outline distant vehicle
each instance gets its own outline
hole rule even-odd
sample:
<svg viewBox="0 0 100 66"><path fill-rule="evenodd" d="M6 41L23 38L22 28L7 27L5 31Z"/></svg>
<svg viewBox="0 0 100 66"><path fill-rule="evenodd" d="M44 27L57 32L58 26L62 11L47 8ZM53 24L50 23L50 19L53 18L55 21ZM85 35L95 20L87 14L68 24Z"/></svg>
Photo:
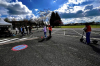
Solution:
<svg viewBox="0 0 100 66"><path fill-rule="evenodd" d="M36 28L36 26L31 26L34 28Z"/></svg>
<svg viewBox="0 0 100 66"><path fill-rule="evenodd" d="M8 30L8 27L0 27L0 36L5 36L3 37L11 36L12 33Z"/></svg>

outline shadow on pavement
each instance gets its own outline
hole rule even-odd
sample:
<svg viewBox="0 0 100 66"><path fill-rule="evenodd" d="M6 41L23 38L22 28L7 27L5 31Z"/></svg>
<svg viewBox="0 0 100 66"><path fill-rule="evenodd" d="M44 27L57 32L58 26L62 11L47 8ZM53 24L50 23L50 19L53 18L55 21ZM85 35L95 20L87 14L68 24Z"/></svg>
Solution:
<svg viewBox="0 0 100 66"><path fill-rule="evenodd" d="M38 42L43 42L45 39L47 41L51 39L52 36L48 36L47 38L42 37L38 39Z"/></svg>
<svg viewBox="0 0 100 66"><path fill-rule="evenodd" d="M100 45L96 44L97 45L94 44L90 44L92 45L88 45L92 47L94 51L100 54Z"/></svg>
<svg viewBox="0 0 100 66"><path fill-rule="evenodd" d="M50 40L52 36L48 36L46 39L46 41Z"/></svg>

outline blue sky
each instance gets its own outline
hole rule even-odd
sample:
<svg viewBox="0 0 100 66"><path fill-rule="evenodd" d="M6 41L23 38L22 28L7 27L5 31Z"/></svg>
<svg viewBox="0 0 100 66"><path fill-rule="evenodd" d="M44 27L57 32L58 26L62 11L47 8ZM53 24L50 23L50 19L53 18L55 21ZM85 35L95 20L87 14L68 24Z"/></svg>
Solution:
<svg viewBox="0 0 100 66"><path fill-rule="evenodd" d="M62 22L66 23L64 24L68 23L72 23L85 22L92 22L90 21L100 22L100 1L98 0L0 0L0 18L4 18L3 19L7 17L10 19L16 18L14 19L18 20L22 20L26 18L27 19L31 19L29 18L35 19L33 18L38 18L39 16L38 12L41 11L43 11L45 9L49 9L50 14L49 12L47 16L48 17L50 17L52 11L57 12L58 12L62 20Z"/></svg>

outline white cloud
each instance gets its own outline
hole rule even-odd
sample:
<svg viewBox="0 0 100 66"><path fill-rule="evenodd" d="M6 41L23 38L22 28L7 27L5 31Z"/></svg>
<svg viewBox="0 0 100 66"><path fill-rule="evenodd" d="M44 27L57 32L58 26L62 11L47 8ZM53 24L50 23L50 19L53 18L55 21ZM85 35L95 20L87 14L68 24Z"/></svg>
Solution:
<svg viewBox="0 0 100 66"><path fill-rule="evenodd" d="M53 3L54 3L58 0L54 0Z"/></svg>
<svg viewBox="0 0 100 66"><path fill-rule="evenodd" d="M1 1L6 2L11 2L13 0L0 0L1 3Z"/></svg>
<svg viewBox="0 0 100 66"><path fill-rule="evenodd" d="M88 0L68 0L68 4L74 3L72 4L78 4L86 1Z"/></svg>
<svg viewBox="0 0 100 66"><path fill-rule="evenodd" d="M72 6L70 5L77 4L81 3L87 0L76 0L78 1L74 0L69 0L68 2L63 4L64 5L60 5L60 8L59 8L53 11L57 11L63 13L74 13L78 11L78 10L82 10L83 11L84 10L83 6Z"/></svg>
<svg viewBox="0 0 100 66"><path fill-rule="evenodd" d="M79 6L74 6L73 10L74 9L71 13L74 13L80 10L84 10L83 7Z"/></svg>
<svg viewBox="0 0 100 66"><path fill-rule="evenodd" d="M0 14L3 15L8 15L7 10L8 12L8 10L2 7L0 7Z"/></svg>
<svg viewBox="0 0 100 66"><path fill-rule="evenodd" d="M18 0L15 1L18 2Z"/></svg>
<svg viewBox="0 0 100 66"><path fill-rule="evenodd" d="M8 14L13 15L18 15L22 14L20 15L25 14L31 14L32 12L33 11L29 10L27 6L22 4L22 2L12 2L10 3L6 1L2 1L0 0L0 6L3 7L8 10L8 12L7 10Z"/></svg>
<svg viewBox="0 0 100 66"><path fill-rule="evenodd" d="M38 11L38 9L35 9L35 11Z"/></svg>
<svg viewBox="0 0 100 66"><path fill-rule="evenodd" d="M69 5L63 4L59 9L53 10L56 11L64 13L67 12L65 13L69 13L69 11L67 11L69 6Z"/></svg>
<svg viewBox="0 0 100 66"><path fill-rule="evenodd" d="M95 21L96 22L100 22L100 16L90 16L92 17L87 17L77 18L73 18L67 19L61 18L61 19L64 24L75 23L80 23L91 22Z"/></svg>
<svg viewBox="0 0 100 66"><path fill-rule="evenodd" d="M10 2L13 0L3 0L5 1L0 0L0 14L3 15L7 15L7 16L11 21L14 17L16 20L22 20L26 18L28 18L28 19L36 17L33 13L32 15L32 11L28 9L28 7L27 6L22 4L22 2L18 2L18 0L14 0L17 2Z"/></svg>
<svg viewBox="0 0 100 66"><path fill-rule="evenodd" d="M17 21L25 19L35 18L37 17L33 14L30 14L26 15L10 15L6 17L9 18L11 21L13 18L17 20Z"/></svg>
<svg viewBox="0 0 100 66"><path fill-rule="evenodd" d="M74 23L75 19L73 18L67 19L61 18L61 19L64 24L73 23Z"/></svg>

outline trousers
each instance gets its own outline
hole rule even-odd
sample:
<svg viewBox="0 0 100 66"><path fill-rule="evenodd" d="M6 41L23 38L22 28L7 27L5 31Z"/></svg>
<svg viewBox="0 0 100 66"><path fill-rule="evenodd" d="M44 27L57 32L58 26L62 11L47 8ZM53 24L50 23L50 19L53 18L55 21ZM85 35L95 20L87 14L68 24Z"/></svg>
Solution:
<svg viewBox="0 0 100 66"><path fill-rule="evenodd" d="M51 36L51 31L49 29L49 36Z"/></svg>
<svg viewBox="0 0 100 66"><path fill-rule="evenodd" d="M87 32L86 35L86 41L88 45L90 42L90 36L91 32Z"/></svg>
<svg viewBox="0 0 100 66"><path fill-rule="evenodd" d="M47 37L46 34L46 32L44 32L45 38Z"/></svg>

